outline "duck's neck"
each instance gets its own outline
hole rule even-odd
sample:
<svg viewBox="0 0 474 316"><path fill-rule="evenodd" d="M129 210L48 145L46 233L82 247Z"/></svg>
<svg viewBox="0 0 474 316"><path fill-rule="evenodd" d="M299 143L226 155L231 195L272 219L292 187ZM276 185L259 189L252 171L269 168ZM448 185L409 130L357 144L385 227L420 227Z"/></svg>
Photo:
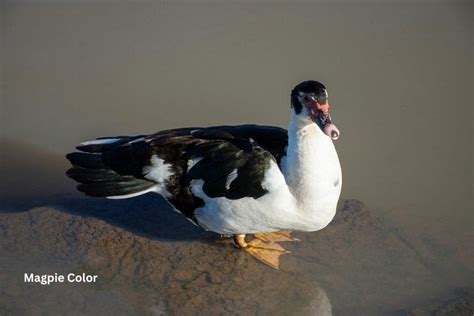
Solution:
<svg viewBox="0 0 474 316"><path fill-rule="evenodd" d="M342 183L340 166L338 157L335 148L331 139L323 133L319 127L313 121L301 115L297 115L293 112L289 125L288 132L288 143L287 154L283 162L283 171L288 187L298 203L298 210L308 221L312 221L311 225L315 226L315 230L323 228L331 221L335 214L337 202L339 198Z"/></svg>

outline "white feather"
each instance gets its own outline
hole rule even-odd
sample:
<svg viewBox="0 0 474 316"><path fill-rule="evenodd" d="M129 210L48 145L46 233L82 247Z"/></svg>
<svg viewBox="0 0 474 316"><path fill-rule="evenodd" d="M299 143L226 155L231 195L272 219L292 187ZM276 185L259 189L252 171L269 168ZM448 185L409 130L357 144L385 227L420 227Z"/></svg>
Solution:
<svg viewBox="0 0 474 316"><path fill-rule="evenodd" d="M196 226L198 226L193 220L188 217L185 218L191 223Z"/></svg>
<svg viewBox="0 0 474 316"><path fill-rule="evenodd" d="M227 177L225 186L228 191L230 188L231 183L238 177L238 169L234 169Z"/></svg>
<svg viewBox="0 0 474 316"><path fill-rule="evenodd" d="M144 139L145 138L142 137L138 138L128 143L131 144L143 141Z"/></svg>
<svg viewBox="0 0 474 316"><path fill-rule="evenodd" d="M170 170L170 165L165 163L163 159L160 158L155 155L150 158L151 165L143 168L143 172L146 179L150 180L157 183L157 184L145 190L129 194L113 196L106 197L112 199L123 199L130 198L138 196L145 194L149 192L154 192L160 194L166 198L170 196L170 193L166 190L165 181L168 180L172 173Z"/></svg>
<svg viewBox="0 0 474 316"><path fill-rule="evenodd" d="M104 139L91 140L89 141L83 142L79 145L85 146L90 145L101 145L110 144L116 142L120 140L120 138L106 138Z"/></svg>
<svg viewBox="0 0 474 316"><path fill-rule="evenodd" d="M170 170L170 165L165 163L163 159L160 158L155 155L153 155L150 160L151 164L150 166L147 166L143 168L143 172L146 178L153 181L161 184L162 183L169 178L172 174Z"/></svg>
<svg viewBox="0 0 474 316"><path fill-rule="evenodd" d="M158 184L156 192L164 196L165 197L169 197L169 193L165 187L165 181L169 179L172 174L171 169L170 170L171 165L164 162L164 160L155 155L150 158L151 165L143 168L143 173L145 178L152 181L156 182Z"/></svg>
<svg viewBox="0 0 474 316"><path fill-rule="evenodd" d="M106 198L111 199L123 199L130 198L138 196L145 194L149 192L157 192L158 194L158 186L153 186L145 190L129 194L113 196L109 196Z"/></svg>

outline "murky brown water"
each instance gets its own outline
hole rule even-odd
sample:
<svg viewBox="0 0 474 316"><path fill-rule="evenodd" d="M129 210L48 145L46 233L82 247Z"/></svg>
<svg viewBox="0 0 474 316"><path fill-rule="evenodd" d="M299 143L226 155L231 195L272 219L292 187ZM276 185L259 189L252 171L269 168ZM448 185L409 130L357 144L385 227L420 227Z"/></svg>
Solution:
<svg viewBox="0 0 474 316"><path fill-rule="evenodd" d="M373 3L367 2L251 4L243 2L221 5L206 3L159 4L148 2L96 1L19 1L2 1L2 49L1 130L3 138L1 154L0 275L0 313L134 314L138 312L156 315L186 313L263 314L279 312L283 314L371 314L390 313L461 295L455 288L474 287L472 188L472 37L473 5L466 2ZM273 271L211 236L197 230L153 197L124 201L80 200L63 173L67 166L62 156L80 141L106 135L145 133L178 126L253 123L287 126L289 90L298 80L319 79L329 87L333 116L343 135L336 144L344 171L343 198L357 198L368 204L370 212L350 212L321 232L299 236L304 242L288 246L294 253L283 259L281 272ZM22 273L28 269L35 272L62 271L88 271L102 275L95 285L71 285L33 286L22 283Z"/></svg>

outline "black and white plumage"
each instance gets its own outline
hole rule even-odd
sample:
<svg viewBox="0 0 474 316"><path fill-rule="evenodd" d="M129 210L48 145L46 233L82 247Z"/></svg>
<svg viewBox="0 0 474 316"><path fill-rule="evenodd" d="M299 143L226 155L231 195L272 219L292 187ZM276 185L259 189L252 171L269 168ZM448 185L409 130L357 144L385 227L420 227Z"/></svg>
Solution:
<svg viewBox="0 0 474 316"><path fill-rule="evenodd" d="M151 192L159 193L176 209L197 225L216 233L234 235L287 230L314 231L325 227L334 216L341 188L341 172L338 158L332 140L339 136L339 132L332 122L328 111L327 90L320 82L306 81L295 87L291 95L291 118L288 131L279 127L253 125L221 126L202 128L185 128L162 131L151 135L108 137L85 142L76 147L79 151L66 155L72 165L66 174L79 183L78 190L90 196L118 199L132 197Z"/></svg>

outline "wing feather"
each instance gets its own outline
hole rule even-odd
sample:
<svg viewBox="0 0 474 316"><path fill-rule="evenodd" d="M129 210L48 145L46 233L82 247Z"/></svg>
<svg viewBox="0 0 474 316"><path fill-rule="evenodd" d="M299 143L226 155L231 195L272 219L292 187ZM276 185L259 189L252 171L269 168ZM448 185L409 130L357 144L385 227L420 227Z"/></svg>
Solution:
<svg viewBox="0 0 474 316"><path fill-rule="evenodd" d="M68 170L67 175L80 183L77 189L91 196L130 197L149 192L167 192L166 197L169 202L191 219L193 219L194 210L202 205L202 200L192 194L190 185L193 180L202 179L204 183L203 190L209 197L225 197L231 199L246 197L258 198L267 192L262 186L263 177L272 160L278 163L285 154L287 143L287 131L279 127L251 125L240 125L238 126L220 126L204 128L197 127L168 130L149 135L107 137L83 143L76 148L80 151L66 155L73 166ZM150 177L150 172L157 175L165 174L167 178L157 177ZM153 168L166 168L166 172L159 170ZM232 181L227 181L233 171Z"/></svg>

